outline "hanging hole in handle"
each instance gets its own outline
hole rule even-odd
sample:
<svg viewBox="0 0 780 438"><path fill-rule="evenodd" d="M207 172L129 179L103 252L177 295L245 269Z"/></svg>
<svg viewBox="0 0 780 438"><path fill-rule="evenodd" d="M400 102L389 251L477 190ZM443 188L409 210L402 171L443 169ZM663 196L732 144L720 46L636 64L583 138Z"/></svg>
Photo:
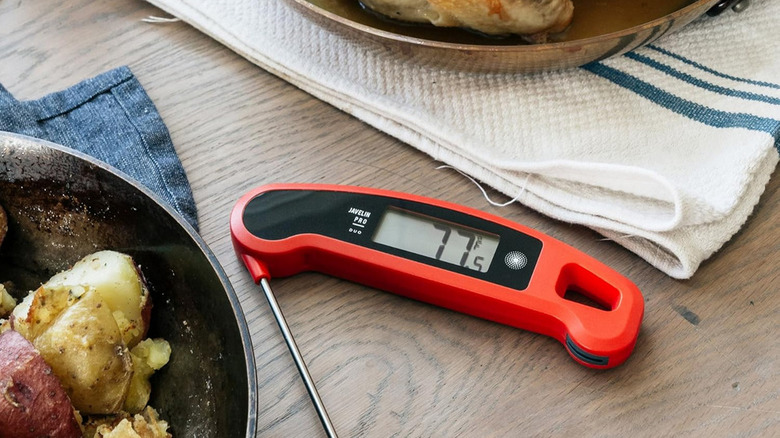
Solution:
<svg viewBox="0 0 780 438"><path fill-rule="evenodd" d="M567 300L604 311L610 311L614 310L620 299L620 293L617 288L592 272L579 265L573 264L568 264L563 267L556 286L556 290L561 297Z"/></svg>
<svg viewBox="0 0 780 438"><path fill-rule="evenodd" d="M605 311L609 311L613 310L612 307L587 295L587 294L579 291L574 288L568 288L565 292L563 298L569 301L575 302L581 304L600 310Z"/></svg>

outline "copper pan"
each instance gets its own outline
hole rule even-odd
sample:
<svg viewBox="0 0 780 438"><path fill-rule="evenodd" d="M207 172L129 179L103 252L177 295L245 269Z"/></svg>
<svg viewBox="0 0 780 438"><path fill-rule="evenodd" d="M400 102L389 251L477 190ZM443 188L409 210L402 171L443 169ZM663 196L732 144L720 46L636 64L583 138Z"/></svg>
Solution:
<svg viewBox="0 0 780 438"><path fill-rule="evenodd" d="M464 71L529 73L576 67L622 54L652 42L683 27L703 15L717 5L732 3L721 0L697 0L663 17L622 30L576 40L531 45L527 44L501 45L493 43L487 38L484 43L455 43L417 37L385 30L356 21L337 11L328 10L313 3L314 0L287 0L312 21L334 32L339 32L370 44L377 45L403 59L447 69Z"/></svg>

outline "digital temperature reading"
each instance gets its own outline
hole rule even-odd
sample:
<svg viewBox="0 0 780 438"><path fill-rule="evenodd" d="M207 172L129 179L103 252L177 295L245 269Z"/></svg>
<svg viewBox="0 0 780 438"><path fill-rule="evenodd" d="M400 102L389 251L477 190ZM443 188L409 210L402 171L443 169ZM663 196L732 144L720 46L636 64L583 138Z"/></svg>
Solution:
<svg viewBox="0 0 780 438"><path fill-rule="evenodd" d="M313 270L457 311L553 337L563 344L571 356L581 364L596 368L611 368L626 360L635 345L644 309L644 300L638 288L627 278L595 259L541 232L497 216L444 201L408 194L364 187L310 184L274 184L256 188L240 198L231 214L231 231L234 247L256 283ZM572 299L573 292L593 301Z"/></svg>
<svg viewBox="0 0 780 438"><path fill-rule="evenodd" d="M486 233L397 208L391 207L384 214L372 239L375 242L481 272L487 272L497 249L499 241L498 236Z"/></svg>

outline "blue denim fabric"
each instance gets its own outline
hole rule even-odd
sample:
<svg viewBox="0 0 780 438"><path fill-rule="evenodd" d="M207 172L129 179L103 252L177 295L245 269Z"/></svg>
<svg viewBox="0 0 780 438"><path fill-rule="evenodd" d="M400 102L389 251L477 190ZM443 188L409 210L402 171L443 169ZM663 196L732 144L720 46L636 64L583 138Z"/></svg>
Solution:
<svg viewBox="0 0 780 438"><path fill-rule="evenodd" d="M146 186L167 202L197 230L198 226L196 209L190 186L183 168L174 148L167 129L152 102L129 68L121 67L86 80L63 91L53 93L35 101L18 101L0 84L0 131L7 131L47 140L88 154L122 171Z"/></svg>

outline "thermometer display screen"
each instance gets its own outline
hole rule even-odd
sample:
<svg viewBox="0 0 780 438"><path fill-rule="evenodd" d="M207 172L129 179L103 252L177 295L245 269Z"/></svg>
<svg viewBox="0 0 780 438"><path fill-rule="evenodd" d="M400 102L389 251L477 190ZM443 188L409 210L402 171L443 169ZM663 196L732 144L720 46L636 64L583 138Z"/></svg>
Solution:
<svg viewBox="0 0 780 438"><path fill-rule="evenodd" d="M390 207L385 212L373 236L372 241L388 246L481 272L487 272L497 249L499 241L499 236L474 229L465 227L395 207Z"/></svg>

